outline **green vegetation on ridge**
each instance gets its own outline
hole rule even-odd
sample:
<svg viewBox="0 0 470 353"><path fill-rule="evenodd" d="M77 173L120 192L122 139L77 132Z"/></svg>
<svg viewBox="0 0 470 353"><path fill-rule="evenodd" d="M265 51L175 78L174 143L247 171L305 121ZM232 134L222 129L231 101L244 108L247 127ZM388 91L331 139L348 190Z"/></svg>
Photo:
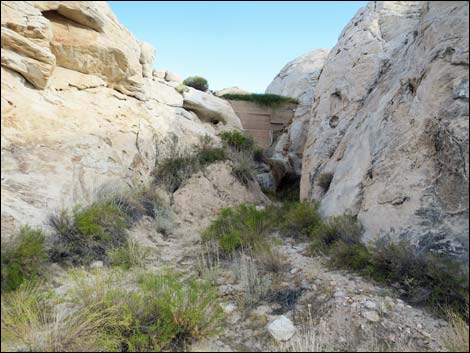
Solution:
<svg viewBox="0 0 470 353"><path fill-rule="evenodd" d="M284 104L290 103L294 103L298 104L299 102L297 99L273 94L226 94L220 97L229 100L236 100L247 101L255 103L262 106L271 107L278 107Z"/></svg>

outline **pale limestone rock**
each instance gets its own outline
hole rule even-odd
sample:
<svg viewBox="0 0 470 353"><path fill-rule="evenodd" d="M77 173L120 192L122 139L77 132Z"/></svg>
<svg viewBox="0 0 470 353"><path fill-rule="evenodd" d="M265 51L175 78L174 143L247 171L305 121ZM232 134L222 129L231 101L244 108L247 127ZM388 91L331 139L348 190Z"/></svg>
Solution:
<svg viewBox="0 0 470 353"><path fill-rule="evenodd" d="M267 327L269 332L276 341L288 341L296 333L296 329L291 320L283 315L271 322Z"/></svg>
<svg viewBox="0 0 470 353"><path fill-rule="evenodd" d="M279 74L273 80L266 90L266 93L292 97L299 99L299 104L296 109L292 122L289 126L277 139L267 153L275 163L282 165L283 173L295 176L300 178L301 172L301 165L303 150L307 135L311 108L313 104L313 97L317 83L325 61L329 51L328 49L319 49L305 54L285 65ZM282 178L283 174L277 177Z"/></svg>
<svg viewBox="0 0 470 353"><path fill-rule="evenodd" d="M198 173L191 178L179 189L174 194L174 208L176 213L183 219L190 221L198 230L202 230L209 225L211 220L218 214L219 210L223 208L236 206L242 203L260 203L268 201L264 195L258 190L251 189L244 186L236 179L231 172L231 168L229 162L218 162L208 166L206 171Z"/></svg>
<svg viewBox="0 0 470 353"><path fill-rule="evenodd" d="M143 42L140 42L141 53L140 58L140 62L142 65L142 69L143 77L147 77L150 78L152 77L154 60L155 58L155 48L151 45L148 43L141 41Z"/></svg>
<svg viewBox="0 0 470 353"><path fill-rule="evenodd" d="M183 81L181 77L175 73L168 71L166 71L165 76L165 80L171 82L177 82L179 83Z"/></svg>
<svg viewBox="0 0 470 353"><path fill-rule="evenodd" d="M225 100L204 92L195 89L191 87L188 87L188 91L183 93L183 107L188 110L194 111L201 120L215 124L218 126L221 125L225 128L243 129L240 120L234 111L230 103Z"/></svg>
<svg viewBox="0 0 470 353"><path fill-rule="evenodd" d="M87 204L93 201L96 192L103 184L112 183L140 184L149 180L157 158L162 158L167 152L167 139L174 135L181 147L198 143L200 137L209 134L215 139L215 135L199 119L191 120L181 117L178 113L182 108L172 107L162 98L161 103L154 99L143 102L117 92L111 88L104 87L104 82L98 77L60 68L54 71L48 88L41 90L34 89L16 72L2 67L1 80L2 103L1 138L2 154L2 236L7 236L17 230L21 224L43 225L50 213L62 208L69 208L78 203ZM150 91L163 91L164 84L145 79ZM169 103L174 103L173 98L168 98ZM175 92L174 97L180 96Z"/></svg>
<svg viewBox="0 0 470 353"><path fill-rule="evenodd" d="M1 65L7 67L20 73L24 77L34 86L41 89L46 87L48 78L50 77L55 66L56 61L49 48L49 42L52 36L50 25L48 20L43 17L41 13L29 3L25 2L1 2L1 23L2 27L1 32L1 41L2 45L1 56Z"/></svg>
<svg viewBox="0 0 470 353"><path fill-rule="evenodd" d="M367 320L372 322L376 322L380 321L380 317L376 311L367 311L362 313L363 317L367 319Z"/></svg>
<svg viewBox="0 0 470 353"><path fill-rule="evenodd" d="M429 247L468 258L469 213L468 209L469 131L468 108L468 2L432 2L372 2L360 10L343 31L336 46L330 52L316 87L307 140L303 154L301 186L301 198L321 200L321 212L326 216L346 214L357 215L365 228L364 242L381 237L402 238L410 240L423 248ZM333 180L326 194L317 183L317 177L326 171L335 173Z"/></svg>
<svg viewBox="0 0 470 353"><path fill-rule="evenodd" d="M219 97L220 97L226 94L250 94L250 92L239 88L240 87L233 86L235 87L230 87L219 90L215 92L215 95Z"/></svg>
<svg viewBox="0 0 470 353"><path fill-rule="evenodd" d="M165 79L166 71L167 70L163 70L155 69L152 72L152 76L158 79Z"/></svg>

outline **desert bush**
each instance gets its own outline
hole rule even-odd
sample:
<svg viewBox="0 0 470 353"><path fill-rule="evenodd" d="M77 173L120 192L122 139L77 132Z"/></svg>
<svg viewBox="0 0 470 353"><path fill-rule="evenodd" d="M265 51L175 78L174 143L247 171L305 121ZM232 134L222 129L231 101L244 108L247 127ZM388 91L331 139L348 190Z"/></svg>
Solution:
<svg viewBox="0 0 470 353"><path fill-rule="evenodd" d="M159 162L154 171L154 180L157 185L162 185L169 193L173 193L181 187L183 183L199 170L198 160L197 157L189 152L184 152L177 150L172 153L166 158Z"/></svg>
<svg viewBox="0 0 470 353"><path fill-rule="evenodd" d="M351 245L345 243L341 240L338 240L330 249L328 253L329 257L329 263L332 267L343 269L356 271L360 271L364 273L369 273L372 271L370 261L371 256L367 248L363 245L359 243Z"/></svg>
<svg viewBox="0 0 470 353"><path fill-rule="evenodd" d="M220 136L225 145L237 151L247 151L254 152L255 148L255 143L253 138L245 133L238 131L231 131L227 132L221 132Z"/></svg>
<svg viewBox="0 0 470 353"><path fill-rule="evenodd" d="M306 202L288 202L283 205L281 210L283 213L280 219L280 229L283 235L298 238L305 238L309 236L309 231L311 228L321 224L321 218L317 209L317 205Z"/></svg>
<svg viewBox="0 0 470 353"><path fill-rule="evenodd" d="M217 241L222 252L227 254L237 250L246 249L254 249L255 246L265 241L265 237L271 228L271 223L270 216L266 210L256 210L256 207L252 205L242 205L236 208L228 208L222 209L218 217L203 233L203 240L207 242L213 240Z"/></svg>
<svg viewBox="0 0 470 353"><path fill-rule="evenodd" d="M124 329L124 324L118 316L118 307L104 307L101 302L96 302L92 305L75 311L64 305L58 305L54 302L55 298L30 283L26 283L14 291L2 295L1 306L1 325L2 349L8 350L13 349L23 351L49 352L78 351L115 351L120 349L120 339L116 333Z"/></svg>
<svg viewBox="0 0 470 353"><path fill-rule="evenodd" d="M402 298L416 305L423 305L432 309L439 315L445 314L444 310L451 310L465 317L468 306L468 292L469 288L468 267L449 256L434 253L424 250L420 251L408 241L393 242L387 239L382 239L367 247L360 243L358 233L359 227L347 221L339 227L340 231L331 231L330 226L325 233L315 233L316 249L321 248L329 257L329 263L332 267L355 271L378 282L393 286L397 288ZM351 229L351 231L344 231L344 229ZM338 224L337 219L334 224Z"/></svg>
<svg viewBox="0 0 470 353"><path fill-rule="evenodd" d="M125 324L118 333L121 349L125 351L166 351L170 350L181 351L185 345L196 339L202 338L213 333L217 323L221 318L221 313L216 300L217 296L215 290L207 281L190 279L185 281L175 274L170 272L165 272L160 274L150 273L142 273L137 275L137 283L130 290L120 289L119 281L115 282L118 274L106 276L100 275L94 280L90 280L84 275L77 277L78 281L72 297L73 301L83 308L98 305L104 308L119 308L118 317Z"/></svg>
<svg viewBox="0 0 470 353"><path fill-rule="evenodd" d="M360 240L363 232L362 225L357 220L355 216L342 216L330 217L311 226L308 230L309 235L316 246L320 248L326 249L336 242L340 241L349 246L360 244Z"/></svg>
<svg viewBox="0 0 470 353"><path fill-rule="evenodd" d="M192 150L183 150L176 145L176 143L170 146L169 155L158 163L153 173L155 184L163 186L169 193L173 193L181 187L186 180L190 178L193 174L202 170L208 165L215 162L225 160L228 158L227 154L224 148L217 147L213 147L211 138L207 135L200 139L199 144L194 145Z"/></svg>
<svg viewBox="0 0 470 353"><path fill-rule="evenodd" d="M328 191L329 188L335 174L327 172L329 173L323 173L318 176L317 183L325 192Z"/></svg>
<svg viewBox="0 0 470 353"><path fill-rule="evenodd" d="M200 76L193 76L186 78L183 82L184 85L195 88L196 89L205 92L207 91L209 87L208 82L206 79Z"/></svg>
<svg viewBox="0 0 470 353"><path fill-rule="evenodd" d="M426 250L419 250L408 241L393 242L388 239L382 239L373 245L370 251L371 255L370 261L372 269L370 276L374 279L381 282L398 285L404 299L415 304L422 304L437 309L441 314L443 308L449 308L464 315L467 307L469 285L468 266L447 255L433 253Z"/></svg>
<svg viewBox="0 0 470 353"><path fill-rule="evenodd" d="M264 106L271 107L275 108L287 103L298 103L298 100L294 98L276 95L274 94L226 94L221 97L229 100L240 100L253 102L259 105Z"/></svg>
<svg viewBox="0 0 470 353"><path fill-rule="evenodd" d="M45 246L45 235L41 230L32 228L28 226L23 226L18 233L8 240L2 240L1 249L1 287L2 291L16 290L25 280L32 280L40 276L47 261L47 252Z"/></svg>
<svg viewBox="0 0 470 353"><path fill-rule="evenodd" d="M49 254L50 259L55 262L63 262L70 263L74 265L85 265L97 260L108 262L107 252L112 249L127 246L128 237L127 230L129 226L129 221L125 212L120 208L114 204L109 202L96 202L88 207L77 207L71 214L65 211L59 213L51 216L49 220L49 224L52 228L54 232L51 238Z"/></svg>
<svg viewBox="0 0 470 353"><path fill-rule="evenodd" d="M161 196L155 188L151 185L141 186L133 188L116 188L113 186L106 185L101 187L96 196L97 202L110 204L122 210L127 215L128 219L131 223L135 223L145 216L155 218L158 210L164 206L164 202Z"/></svg>

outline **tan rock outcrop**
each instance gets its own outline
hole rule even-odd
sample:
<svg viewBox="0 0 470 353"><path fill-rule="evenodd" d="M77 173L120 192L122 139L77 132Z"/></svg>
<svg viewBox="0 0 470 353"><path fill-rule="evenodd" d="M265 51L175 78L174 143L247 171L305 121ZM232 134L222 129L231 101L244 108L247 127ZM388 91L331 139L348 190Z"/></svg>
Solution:
<svg viewBox="0 0 470 353"><path fill-rule="evenodd" d="M106 3L98 1L83 2L79 1L36 1L34 2L2 2L2 65L18 72L37 88L44 89L56 65L86 74L91 74L101 77L109 86L125 94L134 96L142 100L146 99L143 86L143 77L151 77L155 50L149 44L136 40L131 33L120 24Z"/></svg>
<svg viewBox="0 0 470 353"><path fill-rule="evenodd" d="M468 172L469 168L468 71L469 5L465 2L372 2L359 11L343 31L336 46L331 50L315 89L314 106L303 156L301 187L301 198L321 200L321 209L324 215L352 214L357 216L366 228L365 241L387 236L393 239L408 239L422 246L457 254L468 254L469 214ZM323 190L316 180L323 173L333 173L334 177L328 190Z"/></svg>
<svg viewBox="0 0 470 353"><path fill-rule="evenodd" d="M225 100L208 93L197 90L191 87L188 87L188 91L183 93L183 107L188 110L195 112L201 120L212 123L213 124L224 129L237 129L241 130L242 126L240 120L229 103Z"/></svg>
<svg viewBox="0 0 470 353"><path fill-rule="evenodd" d="M158 159L163 158L168 151L168 139L175 140L183 148L199 142L200 137L208 135L217 140L216 130L210 122L200 120L195 113L183 109L183 96L175 90L175 84L152 75L154 48L137 40L120 24L104 2L2 2L1 134L2 176L1 194L2 202L1 224L2 236L12 234L21 224L44 225L49 215L56 210L92 202L97 190L107 183L137 185L148 181Z"/></svg>
<svg viewBox="0 0 470 353"><path fill-rule="evenodd" d="M276 164L276 178L278 181L285 176L289 176L290 180L300 178L301 172L303 150L306 141L315 88L317 84L329 51L328 49L318 49L305 54L293 60L284 66L284 67L267 88L266 93L296 98L300 101L297 106L291 123L276 140L268 152L271 162Z"/></svg>

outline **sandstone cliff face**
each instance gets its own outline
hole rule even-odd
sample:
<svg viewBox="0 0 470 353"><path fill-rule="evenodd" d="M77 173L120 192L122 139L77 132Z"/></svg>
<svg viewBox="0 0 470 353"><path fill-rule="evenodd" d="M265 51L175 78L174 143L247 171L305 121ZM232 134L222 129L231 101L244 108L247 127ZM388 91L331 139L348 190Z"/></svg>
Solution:
<svg viewBox="0 0 470 353"><path fill-rule="evenodd" d="M176 139L182 147L198 142L200 136L207 134L217 140L216 131L242 126L230 106L224 112L230 119L230 126L222 123L216 126L203 117L183 108L183 96L174 89L178 84L152 74L155 51L150 45L137 40L118 22L105 2L57 2L53 1L17 2L1 3L2 47L1 89L2 205L2 235L9 235L21 224L41 225L53 210L92 201L95 192L102 184L111 183L141 184L148 179L158 159L166 153L168 139ZM223 100L210 96L211 100Z"/></svg>
<svg viewBox="0 0 470 353"><path fill-rule="evenodd" d="M301 198L321 200L321 210L327 216L345 214L357 215L366 228L365 241L386 236L409 239L422 246L431 247L455 254L468 254L469 215L468 206L469 199L468 178L469 163L468 78L468 10L468 2L372 2L359 11L343 31L336 46L330 52L316 87L307 140L303 154ZM323 173L333 173L332 185L325 191L318 183L318 177Z"/></svg>
<svg viewBox="0 0 470 353"><path fill-rule="evenodd" d="M286 131L282 133L274 143L271 149L270 154L271 159L281 164L284 173L299 176L301 175L301 166L302 156L307 134L315 89L317 84L329 51L328 49L319 49L305 54L288 63L284 67L267 88L266 93L298 98L299 102L292 122Z"/></svg>

